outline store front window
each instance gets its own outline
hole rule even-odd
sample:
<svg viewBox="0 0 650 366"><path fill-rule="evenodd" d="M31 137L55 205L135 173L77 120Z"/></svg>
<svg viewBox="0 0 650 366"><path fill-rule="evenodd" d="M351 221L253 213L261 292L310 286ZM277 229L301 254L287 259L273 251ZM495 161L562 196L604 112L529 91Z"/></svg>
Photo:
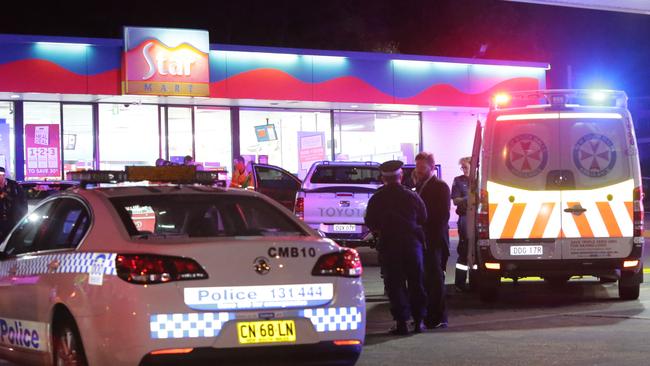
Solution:
<svg viewBox="0 0 650 366"><path fill-rule="evenodd" d="M126 165L154 165L156 160L160 155L160 145L159 114L157 105L141 105L99 104L99 140L100 170L123 170Z"/></svg>
<svg viewBox="0 0 650 366"><path fill-rule="evenodd" d="M4 167L7 175L11 178L15 178L15 166L14 145L14 106L12 102L0 102L0 166Z"/></svg>
<svg viewBox="0 0 650 366"><path fill-rule="evenodd" d="M420 148L420 117L418 113L358 112L340 111L334 113L334 137L337 141L335 153L336 160L349 161L370 161L381 162L393 159L400 160L406 163L414 163L414 158Z"/></svg>
<svg viewBox="0 0 650 366"><path fill-rule="evenodd" d="M241 153L247 160L264 161L268 160L268 164L279 166L303 179L314 160L331 160L331 120L329 111L299 111L260 109L247 109L240 111L240 147Z"/></svg>
<svg viewBox="0 0 650 366"><path fill-rule="evenodd" d="M230 112L229 108L210 107L195 107L195 160L198 164L202 164L206 170L218 167L226 167L229 173L232 171L232 149Z"/></svg>
<svg viewBox="0 0 650 366"><path fill-rule="evenodd" d="M62 104L63 118L63 143L62 141L64 164L64 172L90 169L94 169L93 118L92 104Z"/></svg>
<svg viewBox="0 0 650 366"><path fill-rule="evenodd" d="M42 102L26 102L23 104L24 112L24 129L25 164L24 171L26 180L56 180L62 178L61 149L61 108L60 103Z"/></svg>

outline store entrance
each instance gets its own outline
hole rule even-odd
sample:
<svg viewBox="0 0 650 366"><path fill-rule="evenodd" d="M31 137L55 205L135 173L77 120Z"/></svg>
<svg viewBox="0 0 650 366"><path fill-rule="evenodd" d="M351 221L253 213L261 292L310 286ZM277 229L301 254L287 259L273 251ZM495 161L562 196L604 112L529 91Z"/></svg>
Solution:
<svg viewBox="0 0 650 366"><path fill-rule="evenodd" d="M193 107L180 107L164 106L165 112L163 115L166 116L165 125L166 134L161 134L166 140L166 149L165 154L170 161L182 165L184 157L188 155L194 157L195 155L194 141L193 136L194 136Z"/></svg>

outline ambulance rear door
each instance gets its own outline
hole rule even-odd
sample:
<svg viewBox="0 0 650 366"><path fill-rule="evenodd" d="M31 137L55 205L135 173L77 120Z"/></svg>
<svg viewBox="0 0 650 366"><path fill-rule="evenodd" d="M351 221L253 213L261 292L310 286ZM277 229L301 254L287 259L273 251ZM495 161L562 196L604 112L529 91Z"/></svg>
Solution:
<svg viewBox="0 0 650 366"><path fill-rule="evenodd" d="M562 193L562 258L570 259L623 258L630 254L633 244L633 198L634 188L639 185L637 154L631 124L628 113L615 113L567 111L560 113L560 135L562 178L566 183Z"/></svg>
<svg viewBox="0 0 650 366"><path fill-rule="evenodd" d="M489 142L486 138L486 147L492 151L485 151L486 160L484 168L489 204L489 233L492 255L499 260L512 260L561 259L561 249L557 239L561 231L560 191L548 181L561 169L560 143L561 145L558 113L541 111L537 112L524 111L496 116L489 133Z"/></svg>

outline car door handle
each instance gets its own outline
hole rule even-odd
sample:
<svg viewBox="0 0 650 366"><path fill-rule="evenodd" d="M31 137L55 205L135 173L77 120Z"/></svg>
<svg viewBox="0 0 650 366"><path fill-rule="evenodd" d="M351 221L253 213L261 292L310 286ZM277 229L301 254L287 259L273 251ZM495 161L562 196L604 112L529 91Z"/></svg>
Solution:
<svg viewBox="0 0 650 366"><path fill-rule="evenodd" d="M48 265L48 270L50 273L55 272L57 271L60 265L60 261L58 260L52 260Z"/></svg>
<svg viewBox="0 0 650 366"><path fill-rule="evenodd" d="M578 216L587 211L588 210L584 208L578 205L579 206L575 206L568 208L564 209L564 212L571 213Z"/></svg>

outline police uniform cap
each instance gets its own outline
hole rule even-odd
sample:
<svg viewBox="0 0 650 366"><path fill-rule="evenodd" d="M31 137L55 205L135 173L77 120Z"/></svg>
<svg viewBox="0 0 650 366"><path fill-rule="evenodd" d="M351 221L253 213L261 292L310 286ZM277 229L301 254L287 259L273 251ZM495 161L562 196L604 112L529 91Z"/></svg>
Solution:
<svg viewBox="0 0 650 366"><path fill-rule="evenodd" d="M385 162L381 164L379 168L382 175L385 176L393 176L398 174L404 164L402 161L396 160L391 160Z"/></svg>

